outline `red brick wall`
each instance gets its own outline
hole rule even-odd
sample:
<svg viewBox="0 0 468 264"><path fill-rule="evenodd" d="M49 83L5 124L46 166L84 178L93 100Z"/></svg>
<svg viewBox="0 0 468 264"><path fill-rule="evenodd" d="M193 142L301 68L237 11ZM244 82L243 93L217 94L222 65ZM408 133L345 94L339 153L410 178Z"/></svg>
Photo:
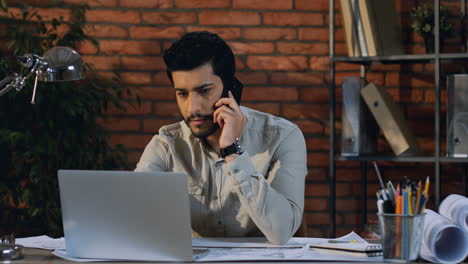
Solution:
<svg viewBox="0 0 468 264"><path fill-rule="evenodd" d="M313 235L325 236L328 224L327 207L327 194L326 169L328 165L328 137L326 132L328 113L328 88L326 84L328 45L328 1L259 0L255 1L247 0L183 0L131 1L122 0L118 1L104 1L92 11L88 12L87 21L96 27L95 35L100 39L100 48L97 50L87 45L79 50L86 60L94 63L104 72L121 67L123 80L129 88L139 87L138 92L143 102L139 110L130 108L128 114L112 110L108 113L112 117L106 127L113 132L111 143L124 143L130 151L130 162L136 163L144 147L161 126L179 121L179 114L175 100L175 95L166 76L161 55L163 50L184 33L197 30L207 30L217 33L229 43L237 56L237 76L244 84L243 105L284 117L298 124L307 138L309 170L306 207L308 224Z"/></svg>
<svg viewBox="0 0 468 264"><path fill-rule="evenodd" d="M83 44L79 50L85 60L94 64L104 74L109 74L114 70L119 71L127 88L136 90L143 101L139 107L129 107L126 113L113 109L108 110L109 120L104 125L112 134L111 143L123 143L130 152L129 160L133 165L137 162L146 144L162 125L178 122L179 118L175 95L165 74L161 55L163 50L184 33L196 30L208 30L218 34L228 41L237 56L237 76L246 85L242 102L246 106L287 118L298 125L302 130L307 140L309 174L307 178L305 212L310 236L328 236L329 220L328 214L329 188L327 179L328 173L329 93L328 89L329 71L328 44L328 0L101 0L88 2L94 8L86 14L87 23L95 28L88 32L100 39L100 47L96 48L89 44ZM403 107L422 146L431 156L433 151L433 104L434 98L432 64L372 66L368 75L368 80L387 86L397 102L405 103ZM360 198L360 164L356 162L337 162L337 230L339 235L359 228ZM403 174L417 179L434 175L433 164L381 162L382 170L387 179L398 180ZM415 1L396 0L402 15L401 21L405 29L404 36L407 53L424 53L421 39L409 30L410 20L407 13L415 5ZM459 169L444 166L445 181L444 194L451 192L460 192ZM375 192L378 187L375 175L370 169L368 180L368 205L370 209L369 218L375 219ZM340 12L337 5L336 54L345 55L346 50ZM339 62L336 66L338 89L343 76L358 75L359 66ZM459 38L454 38L446 48L452 51L458 50ZM444 66L443 71L460 72L460 64ZM44 14L54 15L59 12L66 16L62 9L45 9ZM388 146L382 137L380 146L381 150L389 150ZM342 115L339 103L336 117ZM456 10L456 4L451 1L451 9ZM67 0L64 2L81 2L76 0ZM336 96L341 100L339 88ZM337 123L338 134L341 122ZM39 0L30 2L45 3Z"/></svg>

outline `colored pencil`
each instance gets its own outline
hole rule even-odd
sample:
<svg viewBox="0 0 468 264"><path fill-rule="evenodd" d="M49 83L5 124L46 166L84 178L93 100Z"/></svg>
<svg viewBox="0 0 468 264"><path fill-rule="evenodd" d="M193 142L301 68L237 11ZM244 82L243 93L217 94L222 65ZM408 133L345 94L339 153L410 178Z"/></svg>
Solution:
<svg viewBox="0 0 468 264"><path fill-rule="evenodd" d="M422 186L421 181L418 182L417 193L417 197L416 201L415 210L416 211L415 214L419 214L419 208L422 192Z"/></svg>
<svg viewBox="0 0 468 264"><path fill-rule="evenodd" d="M429 194L429 176L427 176L425 184L424 192L425 196L427 196L428 198Z"/></svg>
<svg viewBox="0 0 468 264"><path fill-rule="evenodd" d="M397 215L395 220L396 228L396 235L395 254L397 256L401 256L401 229L401 222L402 206L402 197L400 193L400 188L398 184L396 195L396 199L395 212Z"/></svg>

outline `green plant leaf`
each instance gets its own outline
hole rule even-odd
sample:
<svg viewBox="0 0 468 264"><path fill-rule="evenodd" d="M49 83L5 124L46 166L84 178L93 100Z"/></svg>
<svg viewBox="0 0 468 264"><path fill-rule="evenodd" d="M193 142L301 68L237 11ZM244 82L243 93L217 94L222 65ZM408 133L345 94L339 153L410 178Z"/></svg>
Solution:
<svg viewBox="0 0 468 264"><path fill-rule="evenodd" d="M8 6L5 0L0 0L0 8L1 8L3 12L7 13L8 11Z"/></svg>

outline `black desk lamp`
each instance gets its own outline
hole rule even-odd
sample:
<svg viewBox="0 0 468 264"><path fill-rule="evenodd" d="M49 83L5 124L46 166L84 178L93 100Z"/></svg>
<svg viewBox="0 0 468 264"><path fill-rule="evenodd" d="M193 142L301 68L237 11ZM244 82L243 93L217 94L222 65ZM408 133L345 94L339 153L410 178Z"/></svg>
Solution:
<svg viewBox="0 0 468 264"><path fill-rule="evenodd" d="M33 93L31 103L35 105L35 98L37 85L37 81L50 82L67 81L80 80L85 78L83 63L79 54L73 49L66 47L55 47L45 52L42 57L35 54L26 54L18 59L29 71L22 75L14 73L0 81L0 96L4 95L10 90L14 88L19 91L25 86L27 79L34 75L35 75L35 79Z"/></svg>

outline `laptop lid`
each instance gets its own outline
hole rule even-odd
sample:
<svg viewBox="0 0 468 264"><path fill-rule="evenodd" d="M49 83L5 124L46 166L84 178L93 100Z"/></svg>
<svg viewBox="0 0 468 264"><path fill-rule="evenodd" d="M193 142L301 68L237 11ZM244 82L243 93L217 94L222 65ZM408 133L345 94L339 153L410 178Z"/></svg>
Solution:
<svg viewBox="0 0 468 264"><path fill-rule="evenodd" d="M192 261L191 229L187 177L185 173L159 172L106 171L65 170L59 170L58 174L67 256L83 258L99 258L125 260L164 261Z"/></svg>

